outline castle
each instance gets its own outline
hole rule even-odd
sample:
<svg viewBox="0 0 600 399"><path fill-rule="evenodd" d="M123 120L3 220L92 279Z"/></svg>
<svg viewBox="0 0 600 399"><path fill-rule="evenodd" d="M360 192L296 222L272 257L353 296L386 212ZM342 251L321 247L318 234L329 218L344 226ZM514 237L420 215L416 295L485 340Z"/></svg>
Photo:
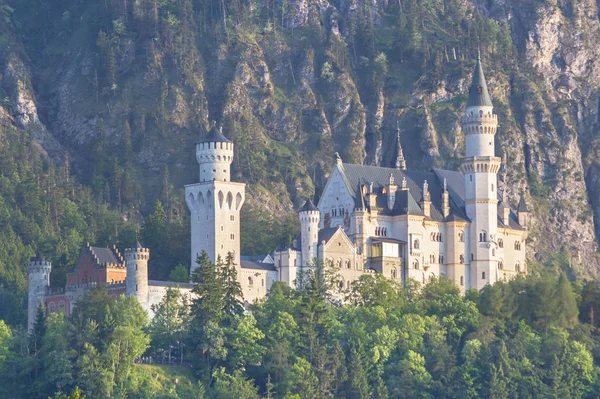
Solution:
<svg viewBox="0 0 600 399"><path fill-rule="evenodd" d="M230 167L234 157L234 144L215 127L196 145L196 158L199 165L199 182L185 186L186 201L191 217L191 246L190 275L198 267L196 259L204 249L213 262L232 253L246 303L265 297L274 281L282 281L293 287L301 269L313 266L316 260L334 265L339 272L341 289L347 289L365 273L379 273L401 282L411 278L424 283L431 277L444 277L454 282L462 292L470 288L477 289L527 272L525 258L525 241L527 237L529 212L522 195L516 212L499 196L497 178L502 160L495 155L495 139L498 123L488 91L481 63L478 58L461 127L466 137L466 155L462 160L459 172L437 169L428 172L407 170L398 134L396 166L392 168L345 164L338 155L317 206L309 198L299 212L301 234L293 240L292 246L261 257L248 257L240 255L240 212L245 200L245 184L230 181ZM49 290L51 264L38 256L28 264L29 282L29 329L33 325L36 309L40 301L45 302L47 312L62 310L69 314L73 305L89 288L99 284L106 284L111 295L134 295L145 310L150 311L152 305L159 302L169 286L178 286L188 293L193 285L148 280L147 267L150 251L137 243L134 248L126 249L123 258L115 248L83 248L74 268L68 274L66 287L59 291Z"/></svg>

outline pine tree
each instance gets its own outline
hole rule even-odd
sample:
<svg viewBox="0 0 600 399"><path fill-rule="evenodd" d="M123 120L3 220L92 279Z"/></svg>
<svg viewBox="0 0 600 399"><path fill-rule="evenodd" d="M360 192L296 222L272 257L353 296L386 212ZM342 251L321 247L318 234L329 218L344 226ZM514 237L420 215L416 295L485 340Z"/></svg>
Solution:
<svg viewBox="0 0 600 399"><path fill-rule="evenodd" d="M244 311L243 302L243 294L240 283L237 278L237 271L233 255L231 252L227 254L226 261L223 265L219 256L217 261L218 275L223 288L223 316L225 320L230 320L237 315L241 315Z"/></svg>

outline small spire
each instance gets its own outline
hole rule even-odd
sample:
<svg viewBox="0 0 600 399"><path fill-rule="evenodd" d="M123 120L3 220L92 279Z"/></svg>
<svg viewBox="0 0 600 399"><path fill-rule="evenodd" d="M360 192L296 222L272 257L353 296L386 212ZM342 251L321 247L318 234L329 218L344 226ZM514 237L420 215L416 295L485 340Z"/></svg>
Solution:
<svg viewBox="0 0 600 399"><path fill-rule="evenodd" d="M517 211L520 213L524 213L529 212L523 193L521 193L520 198L518 205Z"/></svg>
<svg viewBox="0 0 600 399"><path fill-rule="evenodd" d="M443 187L444 191L447 191L447 180L445 177L443 180Z"/></svg>
<svg viewBox="0 0 600 399"><path fill-rule="evenodd" d="M423 201L430 201L430 194L428 188L428 184L427 180L424 180L423 187Z"/></svg>
<svg viewBox="0 0 600 399"><path fill-rule="evenodd" d="M399 120L398 122L397 120L397 148L396 169L405 170L406 170L406 164L401 145L400 136Z"/></svg>
<svg viewBox="0 0 600 399"><path fill-rule="evenodd" d="M472 82L471 86L469 90L469 95L467 103L467 107L480 106L493 106L489 94L485 77L483 71L481 60L478 55L477 62L473 73Z"/></svg>
<svg viewBox="0 0 600 399"><path fill-rule="evenodd" d="M389 185L394 185L394 181L395 181L393 174L390 173L389 178Z"/></svg>
<svg viewBox="0 0 600 399"><path fill-rule="evenodd" d="M356 194L355 201L355 209L366 209L362 188L362 186L359 181Z"/></svg>
<svg viewBox="0 0 600 399"><path fill-rule="evenodd" d="M402 182L402 189L406 189L407 187L407 182L406 177L403 177Z"/></svg>
<svg viewBox="0 0 600 399"><path fill-rule="evenodd" d="M309 198L308 197L304 205L300 210L299 212L305 212L314 211L318 211L318 208L314 205L313 201Z"/></svg>

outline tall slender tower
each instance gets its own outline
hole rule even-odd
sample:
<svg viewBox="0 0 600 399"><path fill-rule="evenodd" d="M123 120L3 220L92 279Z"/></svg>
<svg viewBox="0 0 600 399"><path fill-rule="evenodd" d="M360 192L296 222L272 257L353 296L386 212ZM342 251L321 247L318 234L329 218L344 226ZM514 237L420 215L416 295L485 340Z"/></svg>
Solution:
<svg viewBox="0 0 600 399"><path fill-rule="evenodd" d="M44 260L42 256L38 254L36 257L31 258L29 263L27 264L28 282L28 332L32 329L34 324L37 311L40 302L44 301L48 289L50 285L51 262Z"/></svg>
<svg viewBox="0 0 600 399"><path fill-rule="evenodd" d="M320 211L314 204L310 198L306 202L299 212L299 216L301 224L301 244L302 266L306 266L311 265L314 259L317 255L318 236L320 219Z"/></svg>
<svg viewBox="0 0 600 399"><path fill-rule="evenodd" d="M469 232L470 254L465 256L470 263L470 288L482 289L486 284L493 284L497 277L497 260L495 256L495 237L497 233L497 176L501 163L501 158L495 156L495 146L494 141L498 123L497 115L493 114L493 106L489 94L481 63L480 57L478 57L470 90L465 114L462 119L462 128L466 138L466 155L461 162L461 168L465 181L465 201L467 215L471 221Z"/></svg>
<svg viewBox="0 0 600 399"><path fill-rule="evenodd" d="M236 264L240 266L240 211L245 199L245 183L230 182L230 168L234 155L234 144L223 135L221 129L213 127L205 137L196 143L196 158L199 165L199 183L192 184L185 187L186 201L191 213L191 263L190 274L198 267L196 261L203 249L207 252L211 260L215 262L219 254L224 261L229 252L233 253Z"/></svg>
<svg viewBox="0 0 600 399"><path fill-rule="evenodd" d="M127 272L126 277L126 295L136 297L136 298L144 310L149 311L148 270L148 263L150 252L148 248L143 248L139 241L136 241L135 247L125 249L125 259Z"/></svg>

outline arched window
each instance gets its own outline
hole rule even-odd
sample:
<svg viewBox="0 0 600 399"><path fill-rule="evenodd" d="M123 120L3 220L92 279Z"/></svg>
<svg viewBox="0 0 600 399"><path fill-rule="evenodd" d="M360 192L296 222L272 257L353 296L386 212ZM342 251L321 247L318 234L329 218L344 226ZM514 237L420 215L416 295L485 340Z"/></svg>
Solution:
<svg viewBox="0 0 600 399"><path fill-rule="evenodd" d="M464 256L462 253L459 257L459 262L460 264L464 264Z"/></svg>
<svg viewBox="0 0 600 399"><path fill-rule="evenodd" d="M396 270L394 267L391 271L391 278L395 279L396 277Z"/></svg>
<svg viewBox="0 0 600 399"><path fill-rule="evenodd" d="M346 260L345 263L347 269L350 269L351 268L351 264L350 260Z"/></svg>
<svg viewBox="0 0 600 399"><path fill-rule="evenodd" d="M49 313L54 313L55 311L55 305L54 303L50 303L49 306Z"/></svg>
<svg viewBox="0 0 600 399"><path fill-rule="evenodd" d="M443 240L443 238L442 233L439 233L439 242L442 242Z"/></svg>
<svg viewBox="0 0 600 399"><path fill-rule="evenodd" d="M248 277L248 284L249 286L253 286L253 279L252 277Z"/></svg>
<svg viewBox="0 0 600 399"><path fill-rule="evenodd" d="M482 279L485 280L486 279L486 275L485 271L483 272L482 273Z"/></svg>
<svg viewBox="0 0 600 399"><path fill-rule="evenodd" d="M503 261L499 261L498 266L499 269L502 270L503 270Z"/></svg>
<svg viewBox="0 0 600 399"><path fill-rule="evenodd" d="M482 242L486 242L487 240L487 235L485 231L483 231L479 233L479 241Z"/></svg>
<svg viewBox="0 0 600 399"><path fill-rule="evenodd" d="M515 250L520 251L521 249L521 242L519 241L515 241L514 248Z"/></svg>
<svg viewBox="0 0 600 399"><path fill-rule="evenodd" d="M339 287L340 289L344 289L344 285L345 285L343 280L339 281Z"/></svg>
<svg viewBox="0 0 600 399"><path fill-rule="evenodd" d="M500 238L498 241L498 246L499 248L503 248L503 239Z"/></svg>
<svg viewBox="0 0 600 399"><path fill-rule="evenodd" d="M439 262L440 264L444 264L444 259L443 255L439 255Z"/></svg>
<svg viewBox="0 0 600 399"><path fill-rule="evenodd" d="M59 310L63 312L64 312L65 308L65 303L62 301L60 301L59 304Z"/></svg>
<svg viewBox="0 0 600 399"><path fill-rule="evenodd" d="M515 266L515 271L518 273L522 272L521 271L521 267L519 262L517 262Z"/></svg>
<svg viewBox="0 0 600 399"><path fill-rule="evenodd" d="M413 245L414 249L420 249L420 243L418 239L415 239Z"/></svg>
<svg viewBox="0 0 600 399"><path fill-rule="evenodd" d="M414 260L413 263L413 267L415 270L419 270L419 264L418 260Z"/></svg>
<svg viewBox="0 0 600 399"><path fill-rule="evenodd" d="M463 286L464 286L464 276L460 276L460 285Z"/></svg>
<svg viewBox="0 0 600 399"><path fill-rule="evenodd" d="M341 269L342 267L342 261L343 260L339 259L336 261L336 265L338 269Z"/></svg>
<svg viewBox="0 0 600 399"><path fill-rule="evenodd" d="M459 242L464 242L464 231L463 233L462 231L458 233Z"/></svg>

